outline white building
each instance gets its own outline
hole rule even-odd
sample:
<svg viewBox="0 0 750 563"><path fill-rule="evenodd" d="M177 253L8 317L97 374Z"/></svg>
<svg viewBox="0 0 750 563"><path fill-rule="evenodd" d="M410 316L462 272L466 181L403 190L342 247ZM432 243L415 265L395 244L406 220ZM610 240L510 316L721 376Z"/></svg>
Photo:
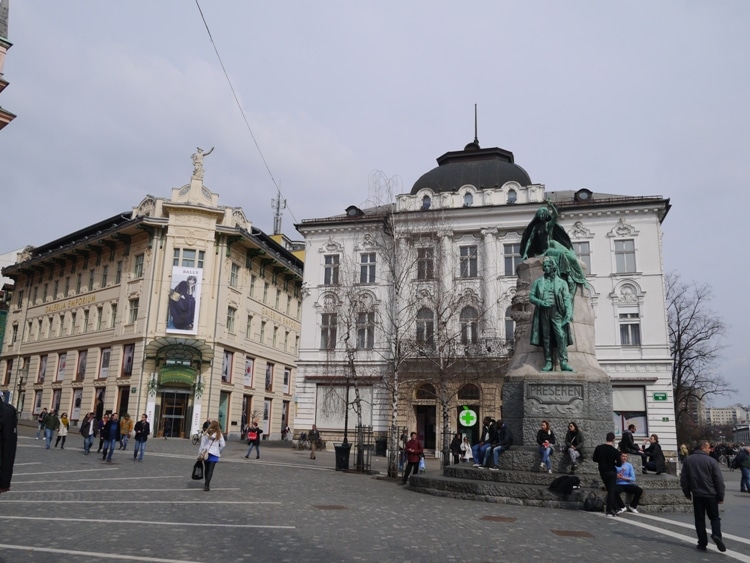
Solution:
<svg viewBox="0 0 750 563"><path fill-rule="evenodd" d="M732 425L748 422L748 412L742 405L738 404L732 406L719 408L715 407L706 408L707 418L711 425L715 426Z"/></svg>
<svg viewBox="0 0 750 563"><path fill-rule="evenodd" d="M438 448L442 438L441 401L450 403L450 432L467 430L459 420L466 407L480 416L502 416L501 389L505 365L513 344L513 323L509 311L516 287L516 267L521 261L520 237L537 210L549 198L560 211L559 223L567 232L588 274L596 317L597 358L613 382L613 427L618 433L630 423L638 425L637 438L656 432L665 451L676 448L660 225L670 209L669 200L659 196L623 196L587 190L547 192L542 184L533 184L525 170L514 163L513 154L500 148L481 149L476 141L461 151L449 152L438 158L438 166L418 179L410 192L380 206L361 210L351 205L342 216L304 220L297 227L306 240L301 343L298 362L296 430L315 424L327 435L338 436L343 426L343 385L356 382L363 403L362 419L382 437L391 426L393 360L399 366L398 426L418 430L427 449Z"/></svg>

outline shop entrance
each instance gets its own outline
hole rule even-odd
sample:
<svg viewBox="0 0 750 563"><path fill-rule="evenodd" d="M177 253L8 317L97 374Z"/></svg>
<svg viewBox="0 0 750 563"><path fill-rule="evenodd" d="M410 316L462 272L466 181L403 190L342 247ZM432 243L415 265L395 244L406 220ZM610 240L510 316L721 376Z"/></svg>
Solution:
<svg viewBox="0 0 750 563"><path fill-rule="evenodd" d="M188 415L188 400L190 395L186 392L174 391L166 391L161 394L161 404L158 431L158 436L183 438L187 435L189 430L187 426L189 420Z"/></svg>

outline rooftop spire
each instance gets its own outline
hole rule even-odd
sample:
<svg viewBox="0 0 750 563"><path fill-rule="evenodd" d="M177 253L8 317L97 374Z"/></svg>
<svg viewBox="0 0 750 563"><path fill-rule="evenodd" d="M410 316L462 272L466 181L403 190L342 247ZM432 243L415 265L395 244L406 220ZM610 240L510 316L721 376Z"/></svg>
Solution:
<svg viewBox="0 0 750 563"><path fill-rule="evenodd" d="M479 145L478 140L478 135L477 114L477 105L475 102L474 107L474 115L475 135L474 140L473 142L477 145Z"/></svg>

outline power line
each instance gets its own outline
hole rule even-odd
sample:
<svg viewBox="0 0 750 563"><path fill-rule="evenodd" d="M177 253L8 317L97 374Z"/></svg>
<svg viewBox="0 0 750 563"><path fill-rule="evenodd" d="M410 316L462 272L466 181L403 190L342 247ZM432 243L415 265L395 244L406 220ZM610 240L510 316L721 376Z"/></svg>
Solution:
<svg viewBox="0 0 750 563"><path fill-rule="evenodd" d="M208 35L215 52L236 104L242 116L244 122L249 132L262 161L278 193L279 200L283 196L278 184L265 158L244 111L240 103L237 95L226 69L199 3L199 0L195 0L198 9ZM290 208L286 206L295 222L298 222Z"/></svg>

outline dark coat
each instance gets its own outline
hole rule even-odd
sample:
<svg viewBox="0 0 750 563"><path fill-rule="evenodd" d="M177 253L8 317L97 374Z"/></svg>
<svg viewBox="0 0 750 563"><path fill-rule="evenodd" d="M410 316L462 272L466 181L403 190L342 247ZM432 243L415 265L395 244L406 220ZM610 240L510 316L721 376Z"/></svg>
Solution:
<svg viewBox="0 0 750 563"><path fill-rule="evenodd" d="M256 426L251 426L247 428L248 441L247 439L248 445L254 443L259 445L263 431L260 427ZM256 432L256 438L253 440L249 440L249 432Z"/></svg>
<svg viewBox="0 0 750 563"><path fill-rule="evenodd" d="M618 445L620 452L629 453L639 453L639 449L635 445L633 434L629 430L625 430L620 441Z"/></svg>
<svg viewBox="0 0 750 563"><path fill-rule="evenodd" d="M149 422L138 421L135 425L134 429L135 433L135 441L140 442L146 442L150 433L150 426Z"/></svg>
<svg viewBox="0 0 750 563"><path fill-rule="evenodd" d="M648 460L654 462L658 473L666 473L667 471L665 457L662 451L661 447L658 442L654 442L644 449L644 453L648 456Z"/></svg>
<svg viewBox="0 0 750 563"><path fill-rule="evenodd" d="M413 463L419 462L423 454L423 449L417 437L408 441L405 448L406 453L408 462Z"/></svg>
<svg viewBox="0 0 750 563"><path fill-rule="evenodd" d="M573 444L583 459L584 453L583 447L584 443L584 437L582 431L574 432L568 430L565 437L565 445L566 449L570 448Z"/></svg>
<svg viewBox="0 0 750 563"><path fill-rule="evenodd" d="M537 434L536 441L540 446L547 440L550 444L556 444L556 439L554 433L551 429L547 431L540 429Z"/></svg>
<svg viewBox="0 0 750 563"><path fill-rule="evenodd" d="M720 465L717 461L703 451L698 449L684 460L680 481L682 490L686 497L690 498L691 494L695 497L712 498L720 502L724 501L725 487Z"/></svg>
<svg viewBox="0 0 750 563"><path fill-rule="evenodd" d="M0 400L0 491L9 490L12 477L17 445L17 413L15 407Z"/></svg>

